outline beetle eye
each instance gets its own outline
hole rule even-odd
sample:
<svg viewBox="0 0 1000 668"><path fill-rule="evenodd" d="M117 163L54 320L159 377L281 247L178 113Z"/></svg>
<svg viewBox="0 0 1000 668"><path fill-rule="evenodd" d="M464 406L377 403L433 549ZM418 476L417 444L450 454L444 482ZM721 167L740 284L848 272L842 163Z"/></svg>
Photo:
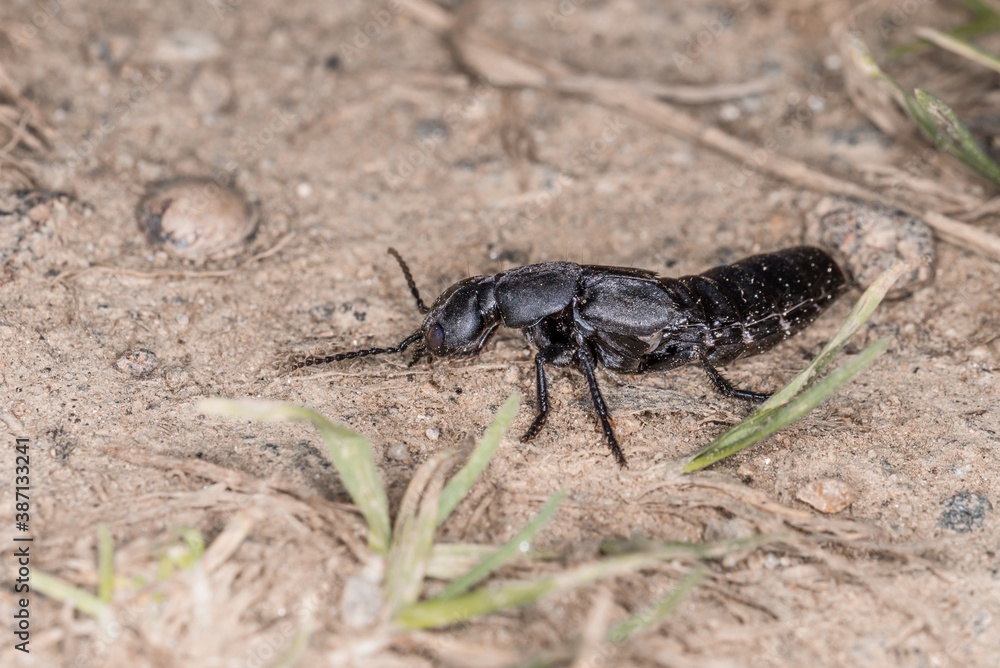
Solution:
<svg viewBox="0 0 1000 668"><path fill-rule="evenodd" d="M443 350L445 341L444 342L445 335L443 327L439 324L435 324L426 334L426 340L428 345L432 351L440 354Z"/></svg>

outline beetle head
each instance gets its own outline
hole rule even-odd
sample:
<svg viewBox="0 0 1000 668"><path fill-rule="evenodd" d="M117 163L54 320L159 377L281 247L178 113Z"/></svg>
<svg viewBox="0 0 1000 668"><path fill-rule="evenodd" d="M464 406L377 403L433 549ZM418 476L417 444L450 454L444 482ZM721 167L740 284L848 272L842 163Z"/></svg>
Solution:
<svg viewBox="0 0 1000 668"><path fill-rule="evenodd" d="M475 355L485 343L488 337L499 324L499 316L494 293L494 278L490 276L476 276L458 282L439 296L432 306L421 328L427 351L434 356L445 357L461 357Z"/></svg>

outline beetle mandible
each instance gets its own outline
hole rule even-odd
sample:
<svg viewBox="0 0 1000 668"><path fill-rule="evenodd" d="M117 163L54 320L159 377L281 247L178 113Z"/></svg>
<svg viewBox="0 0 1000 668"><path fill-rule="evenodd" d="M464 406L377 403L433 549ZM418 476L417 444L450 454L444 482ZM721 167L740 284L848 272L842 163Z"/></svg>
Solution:
<svg viewBox="0 0 1000 668"><path fill-rule="evenodd" d="M403 352L413 345L415 362L425 356L460 357L476 356L499 326L520 329L535 352L537 407L535 419L521 439L523 443L535 437L545 425L550 411L545 365L577 366L586 379L594 409L611 452L621 467L627 466L594 372L600 367L623 373L642 373L673 369L696 361L705 370L715 387L726 396L757 402L765 400L769 394L735 388L716 368L736 359L764 352L807 326L848 287L844 272L824 250L811 247L797 247L754 256L695 275L669 279L642 269L550 262L523 266L493 275L468 277L446 289L429 308L423 302L407 264L395 249L388 249L399 264L419 310L426 316L420 328L394 346L307 357L293 364L293 369L362 357Z"/></svg>

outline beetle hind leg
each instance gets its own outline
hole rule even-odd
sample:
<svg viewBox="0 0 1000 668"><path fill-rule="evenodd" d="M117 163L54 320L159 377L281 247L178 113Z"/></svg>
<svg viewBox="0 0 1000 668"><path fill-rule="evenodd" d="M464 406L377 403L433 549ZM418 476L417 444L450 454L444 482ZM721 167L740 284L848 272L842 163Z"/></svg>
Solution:
<svg viewBox="0 0 1000 668"><path fill-rule="evenodd" d="M620 467L627 468L627 461L615 435L610 415L605 404L599 388L594 370L594 364L592 354L585 346L580 346L577 355L580 367L587 381L593 405L609 448Z"/></svg>
<svg viewBox="0 0 1000 668"><path fill-rule="evenodd" d="M547 380L544 369L544 363L540 355L536 355L535 359L536 373L537 403L537 411L536 416L531 425L521 438L521 442L528 442L538 435L546 423L550 410L550 405L548 399Z"/></svg>
<svg viewBox="0 0 1000 668"><path fill-rule="evenodd" d="M756 403L760 403L765 401L771 397L771 393L761 393L748 390L743 390L736 388L726 379L721 374L705 357L701 357L700 360L703 368L719 392L726 396Z"/></svg>

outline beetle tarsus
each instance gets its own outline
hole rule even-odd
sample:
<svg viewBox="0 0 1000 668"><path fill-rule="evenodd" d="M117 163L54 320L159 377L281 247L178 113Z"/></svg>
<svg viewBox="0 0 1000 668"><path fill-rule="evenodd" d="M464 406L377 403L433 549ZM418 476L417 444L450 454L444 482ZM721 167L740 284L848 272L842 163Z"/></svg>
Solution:
<svg viewBox="0 0 1000 668"><path fill-rule="evenodd" d="M725 396L739 399L755 403L760 403L765 401L771 397L771 393L760 393L748 390L743 390L736 388L726 379L721 374L705 357L701 357L700 360L703 368L718 391Z"/></svg>

